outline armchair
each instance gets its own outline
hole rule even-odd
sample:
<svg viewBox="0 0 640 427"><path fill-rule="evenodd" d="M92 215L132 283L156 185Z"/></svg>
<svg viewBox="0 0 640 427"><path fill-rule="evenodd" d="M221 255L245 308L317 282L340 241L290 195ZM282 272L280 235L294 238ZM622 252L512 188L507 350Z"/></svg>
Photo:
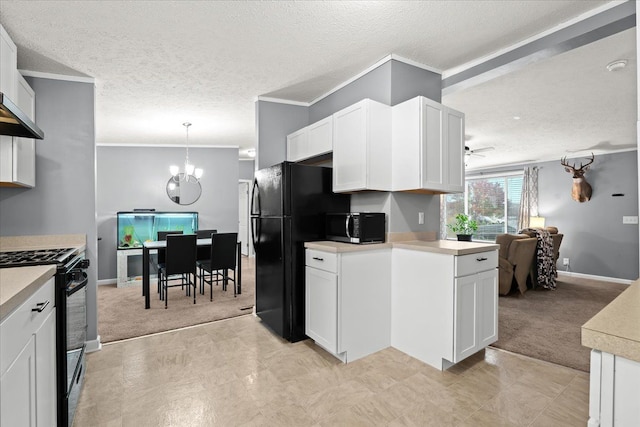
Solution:
<svg viewBox="0 0 640 427"><path fill-rule="evenodd" d="M499 294L504 295L508 294L512 287L514 279L520 292L523 293L527 290L527 278L531 270L534 261L536 249L537 239L529 237L525 234L501 234L496 236L496 243L500 245L499 254Z"/></svg>

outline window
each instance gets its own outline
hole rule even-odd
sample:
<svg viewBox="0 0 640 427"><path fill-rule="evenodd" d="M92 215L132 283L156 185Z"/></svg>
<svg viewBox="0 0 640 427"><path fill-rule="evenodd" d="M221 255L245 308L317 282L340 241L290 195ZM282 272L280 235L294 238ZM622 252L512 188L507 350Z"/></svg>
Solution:
<svg viewBox="0 0 640 427"><path fill-rule="evenodd" d="M478 222L478 229L474 235L474 240L494 242L496 235L504 233L516 233L523 178L522 172L515 172L506 174L486 176L466 179L465 186L465 194L449 194L444 196L444 214L445 224L452 224L457 213L465 213ZM447 228L447 238L455 238L455 234Z"/></svg>

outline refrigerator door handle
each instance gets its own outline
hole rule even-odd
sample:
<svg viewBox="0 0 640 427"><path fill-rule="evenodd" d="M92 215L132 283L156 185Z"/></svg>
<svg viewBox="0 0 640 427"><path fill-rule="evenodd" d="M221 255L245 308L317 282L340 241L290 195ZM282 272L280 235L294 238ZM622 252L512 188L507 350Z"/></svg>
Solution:
<svg viewBox="0 0 640 427"><path fill-rule="evenodd" d="M254 179L252 191L251 204L250 209L251 215L254 215L259 216L260 214L260 196L258 184L257 179Z"/></svg>
<svg viewBox="0 0 640 427"><path fill-rule="evenodd" d="M254 252L257 252L259 240L257 240L256 237L259 239L260 232L258 226L260 218L256 217L252 217L251 220L251 232L252 242L254 250Z"/></svg>

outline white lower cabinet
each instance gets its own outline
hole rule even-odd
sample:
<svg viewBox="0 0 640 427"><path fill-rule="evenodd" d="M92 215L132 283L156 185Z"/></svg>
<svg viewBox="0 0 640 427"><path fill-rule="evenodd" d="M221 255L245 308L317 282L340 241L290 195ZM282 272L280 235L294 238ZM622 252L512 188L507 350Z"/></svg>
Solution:
<svg viewBox="0 0 640 427"><path fill-rule="evenodd" d="M591 353L590 368L590 387L588 427L623 427L640 426L640 407L639 403L640 389L640 363L620 356L593 349Z"/></svg>
<svg viewBox="0 0 640 427"><path fill-rule="evenodd" d="M56 426L56 333L55 329L56 317L54 290L54 279L52 278L24 303L13 311L0 325L0 426Z"/></svg>
<svg viewBox="0 0 640 427"><path fill-rule="evenodd" d="M396 348L438 369L443 370L473 354L497 340L498 303L497 272L498 259L497 250L464 255L452 255L394 248L392 259L393 279L391 302L391 345Z"/></svg>
<svg viewBox="0 0 640 427"><path fill-rule="evenodd" d="M319 345L345 363L353 361L383 349L390 345L390 337L391 249L370 250L353 252L335 253L306 249L305 320L305 333Z"/></svg>

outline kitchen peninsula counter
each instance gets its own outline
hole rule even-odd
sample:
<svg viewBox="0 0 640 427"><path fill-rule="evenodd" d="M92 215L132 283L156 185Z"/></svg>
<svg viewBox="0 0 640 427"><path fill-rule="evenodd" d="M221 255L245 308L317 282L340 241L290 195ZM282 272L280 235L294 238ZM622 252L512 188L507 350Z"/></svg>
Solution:
<svg viewBox="0 0 640 427"><path fill-rule="evenodd" d="M624 357L640 363L640 279L632 283L629 288L621 294L582 326L582 345L591 348Z"/></svg>
<svg viewBox="0 0 640 427"><path fill-rule="evenodd" d="M86 234L66 234L68 235L12 236L0 237L0 252L48 249L73 248L82 251L86 249Z"/></svg>
<svg viewBox="0 0 640 427"><path fill-rule="evenodd" d="M495 244L474 242L462 242L451 240L436 240L432 241L414 240L409 241L391 242L376 244L364 244L362 245L329 241L305 242L305 248L318 250L326 252L337 253L366 251L391 248L398 248L453 255L463 255L477 253L499 249L499 245Z"/></svg>

